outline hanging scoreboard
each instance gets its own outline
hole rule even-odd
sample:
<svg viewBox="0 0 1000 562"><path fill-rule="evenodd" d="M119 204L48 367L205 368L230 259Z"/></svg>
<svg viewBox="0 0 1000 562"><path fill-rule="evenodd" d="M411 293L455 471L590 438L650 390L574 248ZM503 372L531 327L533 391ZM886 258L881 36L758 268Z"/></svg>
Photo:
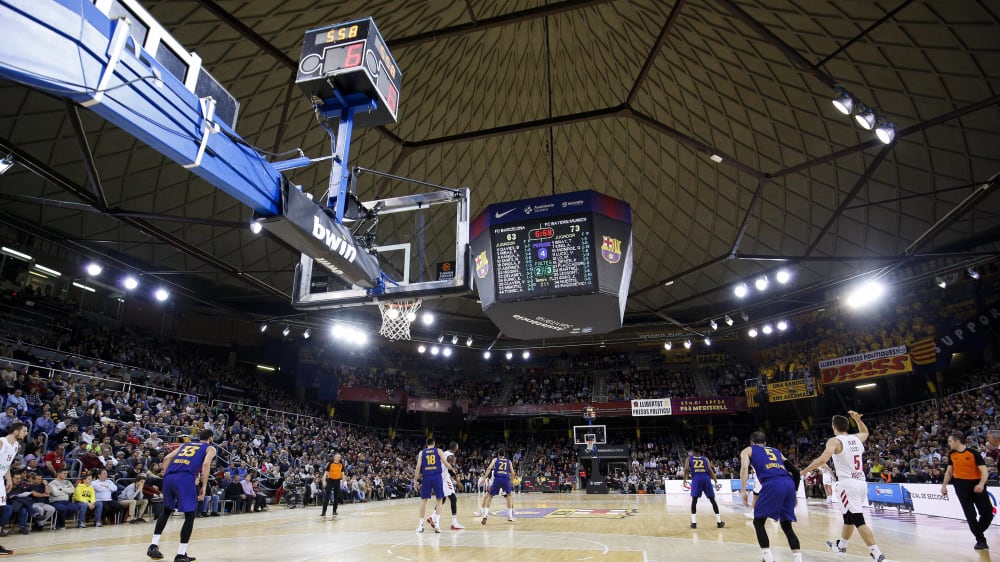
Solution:
<svg viewBox="0 0 1000 562"><path fill-rule="evenodd" d="M591 191L572 193L491 205L472 222L470 233L476 283L484 312L508 336L521 339L562 337L591 333L606 333L621 327L632 269L631 211L628 203Z"/></svg>
<svg viewBox="0 0 1000 562"><path fill-rule="evenodd" d="M367 18L359 20L311 30L306 32L296 78L296 83L305 94L315 101L322 102L334 100L342 104L352 104L356 102L355 97L376 99L375 108L367 113L358 113L354 121L360 126L373 126L397 123L400 90L402 74L373 20Z"/></svg>

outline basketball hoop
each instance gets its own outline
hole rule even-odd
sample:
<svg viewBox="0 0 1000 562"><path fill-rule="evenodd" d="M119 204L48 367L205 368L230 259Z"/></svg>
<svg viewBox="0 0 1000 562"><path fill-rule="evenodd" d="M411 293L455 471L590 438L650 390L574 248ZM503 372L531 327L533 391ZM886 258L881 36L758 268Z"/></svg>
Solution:
<svg viewBox="0 0 1000 562"><path fill-rule="evenodd" d="M390 340L411 340L410 324L416 320L418 310L423 302L420 298L408 298L392 301L377 301L382 318L381 335Z"/></svg>

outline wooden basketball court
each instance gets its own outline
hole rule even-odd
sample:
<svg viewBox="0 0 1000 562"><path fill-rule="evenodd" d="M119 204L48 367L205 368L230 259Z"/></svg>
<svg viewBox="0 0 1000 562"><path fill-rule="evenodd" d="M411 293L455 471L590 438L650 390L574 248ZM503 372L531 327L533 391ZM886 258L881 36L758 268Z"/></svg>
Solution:
<svg viewBox="0 0 1000 562"><path fill-rule="evenodd" d="M699 529L689 529L689 500L683 496L586 495L580 492L571 494L532 494L515 496L516 524L507 523L505 516L492 515L484 528L473 515L477 506L473 494L460 495L459 519L468 529L461 531L447 530L451 514L442 517L442 534L435 534L428 525L424 533L415 533L419 500L412 499L341 506L336 520L321 520L317 506L292 510L274 506L269 512L197 519L189 553L204 562L223 561L266 562L436 560L469 562L505 560L643 562L675 560L718 561L761 560L751 524L742 507L734 506L729 494L718 496L726 527L717 530L708 502L699 503ZM36 532L26 536L12 535L0 541L19 558L55 562L148 560L145 555L153 524ZM890 560L907 562L990 561L990 553L973 551L973 538L962 521L897 514L893 511L868 517L883 551ZM800 503L797 528L806 560L862 562L871 558L856 534L845 557L825 550L824 541L839 533L841 519L828 504L811 499L808 510ZM160 544L167 562L175 555L182 518L173 517ZM768 524L777 561L793 560L777 524ZM1000 550L1000 532L987 535ZM504 509L503 498L495 498L493 509Z"/></svg>

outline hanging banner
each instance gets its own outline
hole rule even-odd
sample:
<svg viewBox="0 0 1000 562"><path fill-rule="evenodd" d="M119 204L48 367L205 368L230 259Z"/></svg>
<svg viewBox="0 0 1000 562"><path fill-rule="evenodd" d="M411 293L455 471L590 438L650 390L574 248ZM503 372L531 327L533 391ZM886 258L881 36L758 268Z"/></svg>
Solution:
<svg viewBox="0 0 1000 562"><path fill-rule="evenodd" d="M768 402L778 402L818 397L817 386L813 378L809 377L810 378L767 384Z"/></svg>
<svg viewBox="0 0 1000 562"><path fill-rule="evenodd" d="M986 335L1000 324L1000 307L995 306L984 310L980 310L973 316L963 321L956 322L947 329L942 331L940 336L936 340L936 350L938 354L943 354L947 356L960 351L979 348L985 345Z"/></svg>
<svg viewBox="0 0 1000 562"><path fill-rule="evenodd" d="M632 416L636 417L645 416L661 416L672 415L672 404L668 397L663 399L637 399L631 401Z"/></svg>
<svg viewBox="0 0 1000 562"><path fill-rule="evenodd" d="M724 414L732 414L746 409L744 398L722 397L705 398L703 397L691 397L689 398L676 398L672 399L672 406L674 415Z"/></svg>
<svg viewBox="0 0 1000 562"><path fill-rule="evenodd" d="M722 365L726 363L726 356L722 352L717 354L704 354L696 356L696 362L699 366L703 365L710 366Z"/></svg>
<svg viewBox="0 0 1000 562"><path fill-rule="evenodd" d="M905 345L888 348L819 362L823 384L837 384L908 373L912 372L912 362Z"/></svg>

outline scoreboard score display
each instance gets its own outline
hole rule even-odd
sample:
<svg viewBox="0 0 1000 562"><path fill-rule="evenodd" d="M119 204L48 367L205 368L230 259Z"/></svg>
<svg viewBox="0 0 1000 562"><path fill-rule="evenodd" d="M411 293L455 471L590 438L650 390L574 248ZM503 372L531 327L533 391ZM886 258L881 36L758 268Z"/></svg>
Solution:
<svg viewBox="0 0 1000 562"><path fill-rule="evenodd" d="M356 102L352 97L359 96L376 99L375 109L367 113L358 113L355 118L358 124L364 126L374 126L397 123L398 107L402 74L372 18L359 20L311 30L306 32L296 78L296 83L304 93L315 101L322 102L332 100L349 104Z"/></svg>
<svg viewBox="0 0 1000 562"><path fill-rule="evenodd" d="M484 312L508 336L520 339L535 339L606 333L621 327L632 270L631 212L628 203L591 191L578 192L491 205L471 223L470 231L474 276Z"/></svg>

